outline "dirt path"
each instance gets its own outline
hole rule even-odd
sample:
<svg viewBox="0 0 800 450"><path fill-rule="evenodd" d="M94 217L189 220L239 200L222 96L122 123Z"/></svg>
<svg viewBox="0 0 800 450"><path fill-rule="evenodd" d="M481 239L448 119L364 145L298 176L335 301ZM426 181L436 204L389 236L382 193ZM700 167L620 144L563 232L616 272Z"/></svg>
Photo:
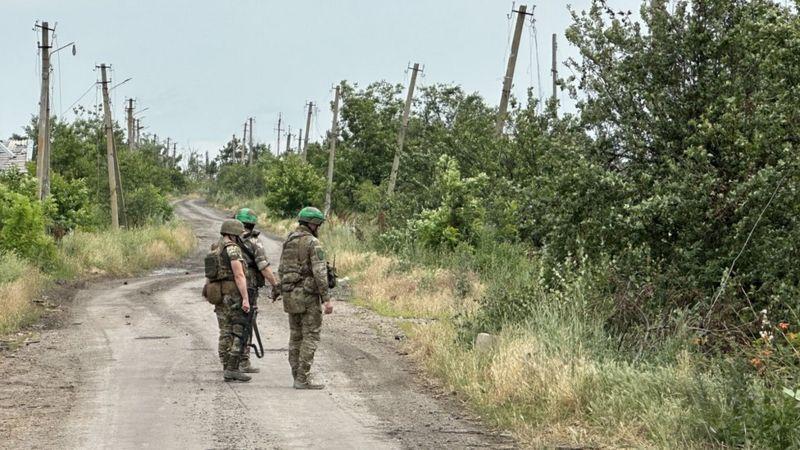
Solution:
<svg viewBox="0 0 800 450"><path fill-rule="evenodd" d="M513 447L509 438L489 432L464 414L451 398L438 395L419 381L412 366L395 344L393 323L344 302L337 302L335 315L326 317L315 367L318 378L328 383L325 391L293 391L286 355L289 328L279 304L260 306L259 324L266 349L264 359L254 361L261 370L249 384L223 383L216 353L217 324L212 309L199 295L202 284L201 254L215 237L223 214L194 199L177 203L177 214L190 223L201 243L194 255L173 269L163 269L146 277L97 283L77 292L64 327L41 331L36 342L15 352L0 352L0 448L365 448L430 448ZM280 248L278 240L263 239L272 263L277 263Z"/></svg>

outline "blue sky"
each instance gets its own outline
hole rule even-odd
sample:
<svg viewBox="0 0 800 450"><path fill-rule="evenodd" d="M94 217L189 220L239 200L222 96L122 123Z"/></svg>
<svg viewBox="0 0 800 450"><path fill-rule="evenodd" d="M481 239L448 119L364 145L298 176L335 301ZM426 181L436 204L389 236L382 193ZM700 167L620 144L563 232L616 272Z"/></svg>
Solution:
<svg viewBox="0 0 800 450"><path fill-rule="evenodd" d="M310 100L320 105L312 129L311 139L319 139L329 126L332 86L343 78L363 85L379 80L408 84L407 63L418 61L426 67L420 85L443 82L460 84L469 92L479 91L492 104L498 103L513 21L507 17L513 2L502 0L377 1L353 0L328 1L206 0L0 0L0 52L4 62L0 75L0 139L21 129L38 110L40 75L36 44L38 37L32 29L37 19L57 23L57 45L77 41L77 57L65 50L54 56L52 111L57 114L66 109L100 76L93 67L101 62L113 64L113 84L132 76L133 80L113 90L115 120L123 120L124 98L135 97L139 108L150 108L141 114L147 132L177 140L180 149L209 150L212 154L235 133L240 136L245 118L255 116L254 139L275 145L275 127L279 111L294 133L305 126L304 104ZM550 35L558 32L559 68L564 74L563 60L577 54L566 42L563 32L570 22L567 4L579 10L587 6L590 0L576 0L572 2L542 1L535 8L542 90L549 93ZM521 99L530 85L537 89L536 55L532 32L525 30L517 64L514 92ZM609 0L614 8L638 11L641 0ZM96 99L93 87L80 104L91 106Z"/></svg>

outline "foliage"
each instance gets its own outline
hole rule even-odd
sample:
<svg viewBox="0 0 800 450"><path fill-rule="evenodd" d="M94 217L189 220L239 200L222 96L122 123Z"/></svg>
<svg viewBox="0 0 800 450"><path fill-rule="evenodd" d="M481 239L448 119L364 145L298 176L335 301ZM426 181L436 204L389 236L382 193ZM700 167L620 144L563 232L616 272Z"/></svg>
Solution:
<svg viewBox="0 0 800 450"><path fill-rule="evenodd" d="M45 234L45 215L42 203L31 199L27 196L13 191L4 184L0 183L0 250L17 253L18 255L42 266L49 266L55 258L55 245L51 237Z"/></svg>
<svg viewBox="0 0 800 450"><path fill-rule="evenodd" d="M125 213L128 225L132 227L136 227L151 223L161 224L169 221L173 214L173 207L165 196L161 194L157 188L151 185L146 185L129 192L126 198L126 205Z"/></svg>
<svg viewBox="0 0 800 450"><path fill-rule="evenodd" d="M288 155L281 159L272 161L265 174L265 185L266 192L264 202L268 209L285 218L294 217L304 206L317 205L321 203L325 187L325 179L309 165L301 160L298 156Z"/></svg>

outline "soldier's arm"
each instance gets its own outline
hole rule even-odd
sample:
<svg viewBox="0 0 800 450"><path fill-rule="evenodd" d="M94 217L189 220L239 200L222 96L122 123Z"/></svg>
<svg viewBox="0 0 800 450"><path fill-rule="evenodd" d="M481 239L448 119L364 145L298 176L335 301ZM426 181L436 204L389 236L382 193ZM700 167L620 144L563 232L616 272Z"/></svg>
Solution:
<svg viewBox="0 0 800 450"><path fill-rule="evenodd" d="M225 250L227 251L231 266L231 269L234 275L234 281L242 299L242 308L245 312L249 312L250 307L249 302L249 297L247 289L247 283L244 264L244 259L239 248L235 246L228 246Z"/></svg>
<svg viewBox="0 0 800 450"><path fill-rule="evenodd" d="M321 244L318 240L314 239L311 244L310 249L310 254L311 266L320 297L323 302L327 302L331 300L327 279L327 268L325 256L325 252Z"/></svg>
<svg viewBox="0 0 800 450"><path fill-rule="evenodd" d="M277 284L277 279L274 274L270 267L270 264L266 255L266 253L260 241L256 244L255 261L258 269L271 286L275 288Z"/></svg>

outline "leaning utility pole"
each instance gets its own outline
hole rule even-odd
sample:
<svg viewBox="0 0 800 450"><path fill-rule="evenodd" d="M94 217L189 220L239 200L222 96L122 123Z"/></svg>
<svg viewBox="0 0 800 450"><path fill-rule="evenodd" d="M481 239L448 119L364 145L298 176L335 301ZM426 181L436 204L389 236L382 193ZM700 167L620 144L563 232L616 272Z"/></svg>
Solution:
<svg viewBox="0 0 800 450"><path fill-rule="evenodd" d="M335 89L335 96L333 108L333 116L331 130L329 136L330 143L327 176L327 186L325 200L324 211L325 217L329 214L331 207L331 203L333 179L334 165L336 142L338 138L338 113L340 97L340 87L338 84Z"/></svg>
<svg viewBox="0 0 800 450"><path fill-rule="evenodd" d="M314 104L312 101L307 104L308 108L306 126L305 130L306 130L305 140L303 141L302 148L302 159L305 161L307 158L307 148L310 131L311 121L312 115L312 111Z"/></svg>
<svg viewBox="0 0 800 450"><path fill-rule="evenodd" d="M276 130L277 132L277 142L276 151L275 155L278 156L280 153L281 130L282 131L281 125L282 117L282 113L279 113L278 121Z"/></svg>
<svg viewBox="0 0 800 450"><path fill-rule="evenodd" d="M552 74L552 99L555 101L557 97L557 74L558 76L557 67L557 34L553 33L552 36L552 66L551 70Z"/></svg>
<svg viewBox="0 0 800 450"><path fill-rule="evenodd" d="M253 164L253 126L254 118L250 117L249 120L249 142L248 147L249 145L248 160L248 164L251 165Z"/></svg>
<svg viewBox="0 0 800 450"><path fill-rule="evenodd" d="M49 32L54 30L49 28L49 22L43 22L42 25L36 25L42 29L42 39L39 47L41 51L42 65L39 119L38 126L37 153L37 159L36 172L38 184L37 189L38 198L42 200L50 194L50 128L49 124L50 114L49 84L50 78L50 49L52 48L49 41Z"/></svg>
<svg viewBox="0 0 800 450"><path fill-rule="evenodd" d="M112 228L119 229L118 189L119 181L117 176L118 172L115 152L111 113L109 102L109 96L107 72L108 65L100 64L101 73L105 130L107 142L107 158L111 208Z"/></svg>
<svg viewBox="0 0 800 450"><path fill-rule="evenodd" d="M397 177L399 169L400 157L403 150L405 136L408 125L409 114L413 98L417 75L420 70L419 67L419 63L415 63L412 69L412 73L404 109L401 126L398 136L397 148L393 160L388 189L388 197L392 197L396 184Z"/></svg>
<svg viewBox="0 0 800 450"><path fill-rule="evenodd" d="M134 100L131 97L128 101L128 106L126 107L127 125L127 129L128 145L129 149L133 149L135 140L134 135L134 130L133 105Z"/></svg>
<svg viewBox="0 0 800 450"><path fill-rule="evenodd" d="M508 103L511 91L513 78L520 42L521 35L525 20L526 15L534 16L532 13L526 13L527 9L526 5L520 5L519 10L512 12L517 12L517 19L513 37L511 50L508 61L506 73L504 79L501 97L496 124L496 132L498 135L502 134L506 119Z"/></svg>

